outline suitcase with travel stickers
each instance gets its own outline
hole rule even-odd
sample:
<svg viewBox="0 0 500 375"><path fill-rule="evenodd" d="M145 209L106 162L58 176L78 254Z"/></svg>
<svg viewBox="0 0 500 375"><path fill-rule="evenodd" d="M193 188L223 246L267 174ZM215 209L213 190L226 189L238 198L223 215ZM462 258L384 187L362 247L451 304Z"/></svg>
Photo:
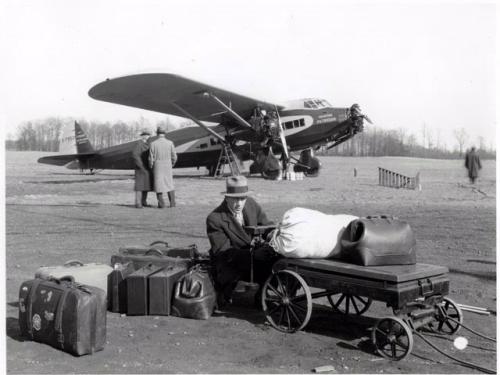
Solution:
<svg viewBox="0 0 500 375"><path fill-rule="evenodd" d="M94 353L103 349L106 342L106 292L100 288L78 284L72 278L54 279L37 279L26 281L21 285L19 295L19 323L21 334L27 338L34 341L47 344L77 356Z"/></svg>

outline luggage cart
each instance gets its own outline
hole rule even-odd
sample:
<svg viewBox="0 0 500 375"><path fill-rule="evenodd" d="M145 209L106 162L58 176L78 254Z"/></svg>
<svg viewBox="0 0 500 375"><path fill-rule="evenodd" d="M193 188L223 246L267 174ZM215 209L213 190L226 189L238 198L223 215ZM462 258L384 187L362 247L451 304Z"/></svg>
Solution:
<svg viewBox="0 0 500 375"><path fill-rule="evenodd" d="M290 333L303 329L309 321L312 313L312 299L326 297L334 311L344 314L351 314L361 315L368 310L373 300L385 302L393 311L394 315L382 317L373 327L371 339L378 353L385 358L392 360L402 360L413 350L413 333L424 327L429 327L441 334L455 334L462 325L463 315L457 304L447 297L449 290L448 268L427 264L380 266L366 267L331 259L300 259L282 258L274 264L272 273L264 285L261 297L263 310L267 319L272 326L280 331ZM321 291L312 292L310 288Z"/></svg>

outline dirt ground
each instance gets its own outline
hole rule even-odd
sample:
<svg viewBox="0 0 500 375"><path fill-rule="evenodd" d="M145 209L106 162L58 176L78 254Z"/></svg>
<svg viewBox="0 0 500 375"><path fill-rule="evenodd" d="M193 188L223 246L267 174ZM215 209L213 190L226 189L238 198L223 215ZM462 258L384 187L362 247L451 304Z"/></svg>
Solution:
<svg viewBox="0 0 500 375"><path fill-rule="evenodd" d="M206 215L223 199L224 181L205 178L202 170L180 170L175 172L178 207L164 210L149 208L138 210L133 207L133 179L130 171L105 171L92 176L58 167L36 164L37 158L48 154L29 152L6 152L6 278L7 369L9 373L309 373L318 366L331 365L337 373L480 373L455 362L438 353L416 336L412 355L399 362L390 362L376 355L369 339L370 330L377 318L392 314L391 309L376 301L365 315L342 317L332 312L322 300L316 301L310 323L303 331L293 334L280 333L267 324L261 312L252 308L232 307L206 321L150 316L128 317L113 313L107 315L107 344L104 350L91 356L75 357L45 345L23 340L19 333L17 314L19 285L32 277L40 265L58 265L72 259L88 262L109 263L111 255L121 246L146 244L154 240L162 239L179 246L195 243L203 252L209 249L204 227ZM249 181L250 187L271 218L278 221L286 210L299 206L318 210L330 214L346 213L361 216L381 214L394 215L409 222L417 237L419 262L447 266L450 270L450 297L458 303L496 310L496 192L495 161L484 161L480 179L475 188L468 184L462 162L404 158L357 158L325 157L320 177L296 181L273 182L251 177ZM453 347L453 337L429 337L448 354L496 370L496 344L479 338L462 329L458 334L469 339L469 345L463 352ZM377 170L379 166L411 176L420 171L422 190L418 191L379 187ZM464 324L475 330L496 338L496 314L487 316L464 312Z"/></svg>

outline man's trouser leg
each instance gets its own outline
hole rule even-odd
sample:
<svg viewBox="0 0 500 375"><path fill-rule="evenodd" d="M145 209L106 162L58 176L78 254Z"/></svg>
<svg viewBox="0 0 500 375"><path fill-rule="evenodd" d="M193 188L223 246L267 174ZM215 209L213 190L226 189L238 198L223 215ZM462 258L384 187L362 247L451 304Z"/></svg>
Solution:
<svg viewBox="0 0 500 375"><path fill-rule="evenodd" d="M148 191L142 191L141 198L141 202L143 206L147 206L147 199Z"/></svg>
<svg viewBox="0 0 500 375"><path fill-rule="evenodd" d="M170 207L174 207L176 206L175 197L175 190L173 190L168 192L168 196L170 201Z"/></svg>
<svg viewBox="0 0 500 375"><path fill-rule="evenodd" d="M142 196L141 191L136 191L135 194L135 207L137 208L141 208L143 207L142 200Z"/></svg>
<svg viewBox="0 0 500 375"><path fill-rule="evenodd" d="M158 206L159 208L163 208L165 207L165 203L163 197L163 193L156 193L158 202Z"/></svg>

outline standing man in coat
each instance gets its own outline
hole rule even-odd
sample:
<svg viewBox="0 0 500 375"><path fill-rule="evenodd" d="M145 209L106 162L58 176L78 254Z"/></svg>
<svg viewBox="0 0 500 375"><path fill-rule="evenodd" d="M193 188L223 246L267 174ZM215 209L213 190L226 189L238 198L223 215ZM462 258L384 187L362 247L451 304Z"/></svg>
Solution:
<svg viewBox="0 0 500 375"><path fill-rule="evenodd" d="M470 151L466 153L465 160L465 167L467 168L468 172L468 176L470 180L471 183L474 184L476 179L478 176L479 171L482 167L481 162L479 156L476 152L476 148L473 146Z"/></svg>
<svg viewBox="0 0 500 375"><path fill-rule="evenodd" d="M250 250L252 238L245 230L244 226L271 225L273 224L267 217L259 204L249 196L247 180L244 176L233 176L226 179L226 189L224 201L208 215L206 222L207 233L211 246L209 253L215 270L215 281L218 298L220 304L230 301L231 295L238 281L249 281L251 262ZM262 285L270 274L272 265L277 258L276 253L268 245L254 249L254 278L256 282Z"/></svg>
<svg viewBox="0 0 500 375"><path fill-rule="evenodd" d="M151 134L148 130L143 130L140 135L141 139L137 143L132 152L132 156L135 164L135 184L134 188L135 192L135 207L138 208L148 207L147 200L148 191L152 191L153 186L152 173L149 167L148 159L149 155L149 145L148 140Z"/></svg>
<svg viewBox="0 0 500 375"><path fill-rule="evenodd" d="M158 208L165 208L165 203L163 197L163 193L167 192L170 200L170 207L175 207L175 193L172 173L172 169L177 159L174 143L166 138L165 135L165 130L158 126L157 132L158 138L150 144L149 157L149 167L153 170L154 180L154 189L157 195L158 203Z"/></svg>

